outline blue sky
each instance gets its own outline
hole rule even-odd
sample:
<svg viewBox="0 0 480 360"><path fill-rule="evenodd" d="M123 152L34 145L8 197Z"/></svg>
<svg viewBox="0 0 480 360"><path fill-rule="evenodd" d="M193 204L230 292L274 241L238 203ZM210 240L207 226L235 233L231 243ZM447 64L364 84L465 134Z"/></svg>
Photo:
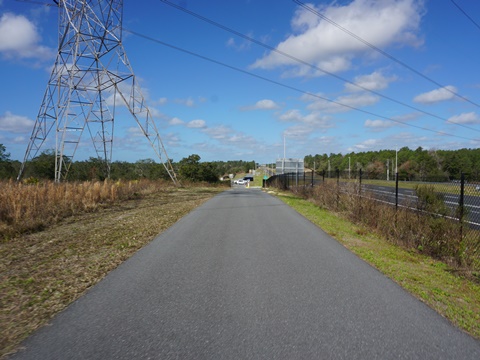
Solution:
<svg viewBox="0 0 480 360"><path fill-rule="evenodd" d="M124 2L124 46L165 145L169 157L176 161L196 152L203 161L228 160L254 160L260 163L273 163L277 157L283 157L285 139L287 157L303 158L307 154L344 153L407 147L413 148L440 149L477 148L480 144L480 46L480 2L469 0L405 0L303 1L313 12L291 0L170 0L197 14L255 40L250 41L177 9L160 0L128 1ZM56 55L58 30L58 10L54 7L11 0L0 0L0 67L2 94L0 101L0 143L5 145L12 159L23 159ZM156 157L145 139L138 135L135 122L126 112L118 111L116 119L113 160L130 161ZM95 155L93 146L85 137L75 157L79 160ZM151 40L157 40L199 55L204 59L172 48Z"/></svg>

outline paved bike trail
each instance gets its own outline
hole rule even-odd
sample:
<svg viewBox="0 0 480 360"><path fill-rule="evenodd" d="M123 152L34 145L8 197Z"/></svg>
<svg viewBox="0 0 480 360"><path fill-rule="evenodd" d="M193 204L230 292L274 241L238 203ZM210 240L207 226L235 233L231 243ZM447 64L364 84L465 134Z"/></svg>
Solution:
<svg viewBox="0 0 480 360"><path fill-rule="evenodd" d="M42 328L25 341L14 359L300 359L480 359L480 342L454 327L445 319L354 255L317 227L277 199L257 189L238 188L221 193L183 218L107 276L86 294L53 319L50 325Z"/></svg>

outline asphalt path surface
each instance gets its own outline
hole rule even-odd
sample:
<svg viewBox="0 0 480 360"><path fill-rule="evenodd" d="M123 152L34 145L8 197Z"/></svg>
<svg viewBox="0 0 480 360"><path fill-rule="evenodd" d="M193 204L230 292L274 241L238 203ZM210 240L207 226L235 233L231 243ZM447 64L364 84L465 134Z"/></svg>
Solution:
<svg viewBox="0 0 480 360"><path fill-rule="evenodd" d="M241 187L225 191L189 214L121 265L87 293L23 343L22 348L12 359L338 359L480 359L480 343L453 326L449 322L350 252L314 225L277 199L259 190Z"/></svg>

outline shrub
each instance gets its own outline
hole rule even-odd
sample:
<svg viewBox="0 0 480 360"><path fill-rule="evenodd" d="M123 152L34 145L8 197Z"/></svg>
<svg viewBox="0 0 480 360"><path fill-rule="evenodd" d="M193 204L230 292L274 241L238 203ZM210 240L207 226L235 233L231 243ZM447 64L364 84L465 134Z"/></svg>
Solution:
<svg viewBox="0 0 480 360"><path fill-rule="evenodd" d="M416 185L415 190L417 197L417 209L421 211L425 211L432 214L439 215L443 216L448 215L449 211L445 203L443 194L437 193L434 190L434 185Z"/></svg>

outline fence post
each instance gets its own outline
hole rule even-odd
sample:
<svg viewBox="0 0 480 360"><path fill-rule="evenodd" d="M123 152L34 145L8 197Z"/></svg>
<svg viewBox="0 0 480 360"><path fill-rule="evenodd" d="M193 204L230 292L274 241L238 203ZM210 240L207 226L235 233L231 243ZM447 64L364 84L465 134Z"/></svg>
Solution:
<svg viewBox="0 0 480 360"><path fill-rule="evenodd" d="M325 182L325 170L323 170L322 173L322 180L324 184Z"/></svg>
<svg viewBox="0 0 480 360"><path fill-rule="evenodd" d="M340 204L340 170L337 168L335 168L335 175L337 178L337 186L336 190L337 194L337 209L339 208Z"/></svg>
<svg viewBox="0 0 480 360"><path fill-rule="evenodd" d="M459 212L460 232L460 241L462 241L463 235L463 228L464 208L464 200L465 180L465 175L462 171L461 176L461 184L460 191L459 208Z"/></svg>
<svg viewBox="0 0 480 360"><path fill-rule="evenodd" d="M397 210L398 208L398 199L399 181L398 172L396 172L395 175L396 182L395 189L395 206Z"/></svg>
<svg viewBox="0 0 480 360"><path fill-rule="evenodd" d="M311 185L313 188L314 184L314 178L315 172L316 171L312 170L312 174Z"/></svg>
<svg viewBox="0 0 480 360"><path fill-rule="evenodd" d="M359 220L361 218L362 210L362 178L363 172L361 168L360 167L358 174L359 178L359 182L357 192L357 204L356 208L357 212L356 216Z"/></svg>

